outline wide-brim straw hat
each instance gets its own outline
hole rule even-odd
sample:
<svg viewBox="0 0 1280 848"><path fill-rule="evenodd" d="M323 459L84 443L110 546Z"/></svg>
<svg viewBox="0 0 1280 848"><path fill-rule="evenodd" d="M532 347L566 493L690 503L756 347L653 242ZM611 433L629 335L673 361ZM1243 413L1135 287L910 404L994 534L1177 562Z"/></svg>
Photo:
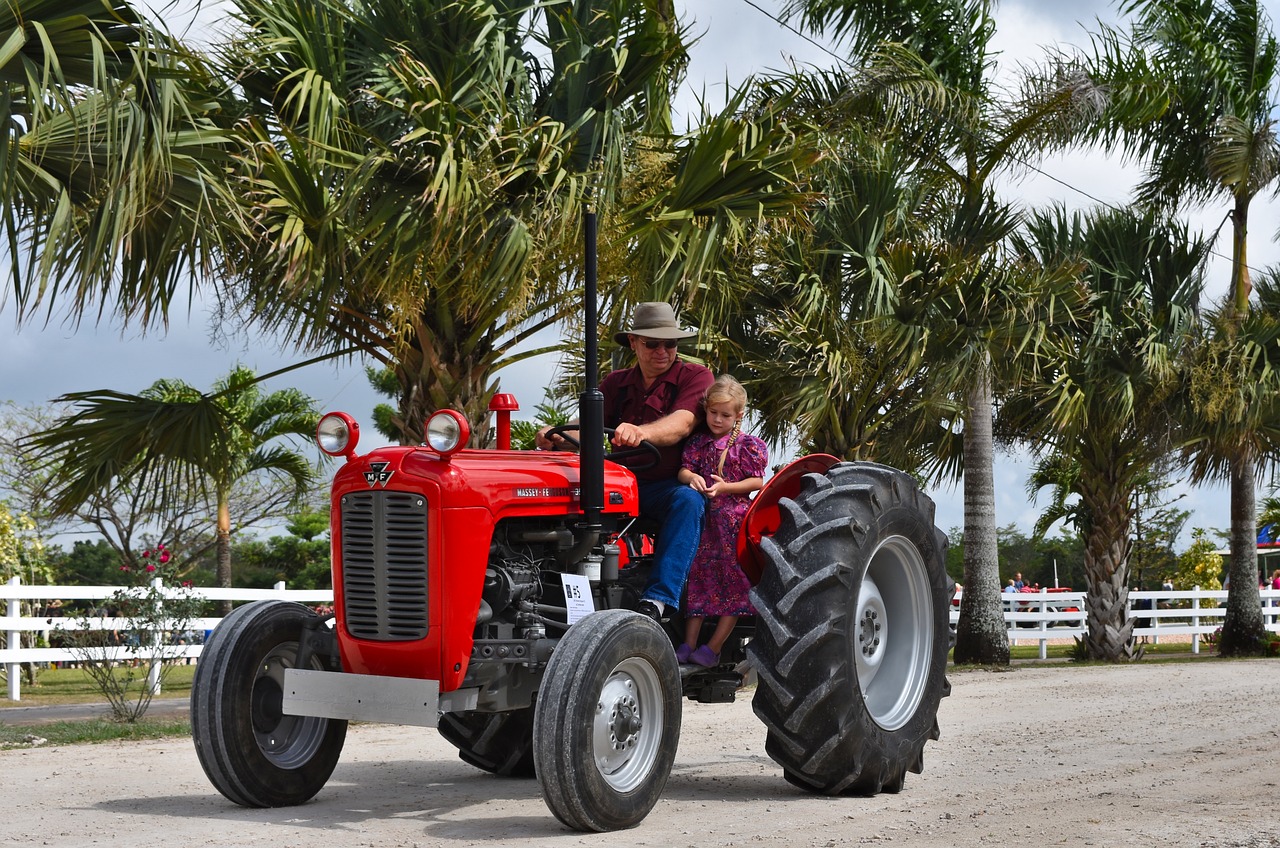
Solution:
<svg viewBox="0 0 1280 848"><path fill-rule="evenodd" d="M628 345L627 338L628 334L660 339L682 339L695 337L698 333L680 328L672 307L667 302L643 302L635 307L630 328L616 333L613 338L617 344L624 346Z"/></svg>

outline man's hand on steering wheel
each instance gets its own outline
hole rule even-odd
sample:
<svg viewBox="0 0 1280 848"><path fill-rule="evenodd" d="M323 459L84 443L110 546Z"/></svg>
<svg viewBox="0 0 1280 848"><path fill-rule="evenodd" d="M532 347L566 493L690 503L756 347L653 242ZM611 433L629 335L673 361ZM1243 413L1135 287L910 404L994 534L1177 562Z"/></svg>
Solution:
<svg viewBox="0 0 1280 848"><path fill-rule="evenodd" d="M633 448L638 447L645 442L642 429L637 425L622 421L613 431L610 441L616 448Z"/></svg>
<svg viewBox="0 0 1280 848"><path fill-rule="evenodd" d="M554 426L549 425L540 429L535 436L535 446L541 450L566 450L566 445L571 446L573 450L580 450L580 444L576 437L568 435L568 430L577 431L579 428L577 424L570 424L566 425Z"/></svg>
<svg viewBox="0 0 1280 848"><path fill-rule="evenodd" d="M616 449L606 456L611 460L618 460L637 456L646 456L648 462L632 463L627 466L634 470L643 470L656 466L661 460L661 454L657 446L642 438L637 438L633 445L624 445L618 437L618 432L623 432L625 440L640 436L640 428L636 425L623 423L617 428L604 428L604 433ZM549 428L539 433L536 443L540 448L545 444L553 445L552 449L563 449L563 444L571 445L574 450L580 450L580 440L567 434L570 430L576 432L580 430L579 424L572 423Z"/></svg>

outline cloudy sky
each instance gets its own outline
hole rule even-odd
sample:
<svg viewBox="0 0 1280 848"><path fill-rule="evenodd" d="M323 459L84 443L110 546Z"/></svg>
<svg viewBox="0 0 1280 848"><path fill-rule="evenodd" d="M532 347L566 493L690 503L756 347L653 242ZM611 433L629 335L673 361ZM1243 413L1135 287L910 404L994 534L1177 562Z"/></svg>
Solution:
<svg viewBox="0 0 1280 848"><path fill-rule="evenodd" d="M11 308L0 303L0 319L11 331L0 338L0 400L42 405L62 393L104 388L136 392L162 377L179 378L204 389L238 362L264 373L301 358L281 349L271 338L223 332L200 303L173 317L168 332L141 336L131 329L86 321L77 326L56 315L48 322L16 326ZM680 105L692 113L697 92L713 104L722 101L726 88L750 74L785 68L793 63L829 67L839 61L818 46L770 19L782 4L776 0L676 0L702 37L693 50L687 92ZM1006 0L998 6L996 47L1001 53L1001 73L1041 56L1044 47L1085 44L1098 19L1115 21L1114 5L1104 0ZM1051 158L1039 164L1039 171L1006 186L1007 193L1030 206L1056 201L1086 208L1096 200L1124 204L1137 172L1092 150ZM365 421L378 398L365 381L362 362L316 365L270 382L268 388L295 386L315 398L323 409L343 409ZM1024 491L1026 464L1016 456L997 462L997 521L1029 529L1038 511ZM1280 252L1273 240L1280 226L1280 206L1265 197L1256 202L1251 217L1250 265L1258 268L1280 262ZM226 17L216 3L205 2L202 10L192 17L193 0L176 0L164 13L171 26L206 41ZM539 401L554 362L533 360L502 372L504 387L519 387L518 399L527 410ZM1184 502L1196 526L1226 528L1230 518L1223 489L1191 491ZM945 531L964 522L959 489L944 488L933 493L939 507L937 522ZM1217 228L1226 209L1216 208L1190 216L1193 223L1209 232ZM1225 290L1228 261L1217 260L1210 270L1215 293ZM1222 235L1217 250L1229 256L1229 237ZM1272 20L1276 20L1280 0L1266 3Z"/></svg>

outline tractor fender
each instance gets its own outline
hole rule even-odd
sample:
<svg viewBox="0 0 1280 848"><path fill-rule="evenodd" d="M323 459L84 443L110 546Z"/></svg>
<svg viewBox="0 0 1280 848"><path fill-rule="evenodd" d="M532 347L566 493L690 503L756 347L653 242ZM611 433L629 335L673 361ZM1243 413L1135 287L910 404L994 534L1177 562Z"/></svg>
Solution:
<svg viewBox="0 0 1280 848"><path fill-rule="evenodd" d="M758 584L767 562L760 550L761 538L775 534L782 518L777 504L784 498L794 498L799 492L802 478L809 473L824 473L842 460L827 454L812 454L794 460L771 477L761 491L753 498L740 528L737 543L737 556L739 565L753 586Z"/></svg>

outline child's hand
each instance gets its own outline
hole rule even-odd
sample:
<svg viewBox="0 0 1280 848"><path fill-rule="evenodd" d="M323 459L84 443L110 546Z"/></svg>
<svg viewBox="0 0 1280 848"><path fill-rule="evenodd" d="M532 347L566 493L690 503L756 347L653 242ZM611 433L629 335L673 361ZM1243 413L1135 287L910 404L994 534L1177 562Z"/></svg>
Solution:
<svg viewBox="0 0 1280 848"><path fill-rule="evenodd" d="M712 477L713 483L709 486L705 487L704 492L708 497L717 497L728 483L721 476L713 474Z"/></svg>
<svg viewBox="0 0 1280 848"><path fill-rule="evenodd" d="M699 493L706 494L708 490L707 484L704 478L700 475L691 472L691 478L688 484L689 486Z"/></svg>

